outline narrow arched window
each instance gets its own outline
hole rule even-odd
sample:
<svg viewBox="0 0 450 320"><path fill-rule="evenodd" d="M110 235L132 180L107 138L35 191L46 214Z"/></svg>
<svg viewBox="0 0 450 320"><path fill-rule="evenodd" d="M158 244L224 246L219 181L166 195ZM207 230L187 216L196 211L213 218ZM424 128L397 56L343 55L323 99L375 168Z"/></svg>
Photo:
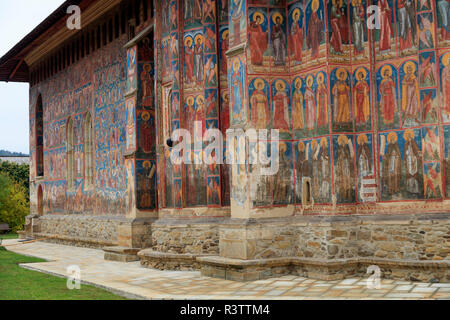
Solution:
<svg viewBox="0 0 450 320"><path fill-rule="evenodd" d="M67 188L71 191L74 187L74 173L75 169L74 162L74 142L73 121L70 117L67 123L67 129L66 133L67 139L67 147L66 151L67 155Z"/></svg>
<svg viewBox="0 0 450 320"><path fill-rule="evenodd" d="M92 187L94 182L93 175L93 128L91 116L88 111L85 116L84 127L84 169L85 187Z"/></svg>
<svg viewBox="0 0 450 320"><path fill-rule="evenodd" d="M43 107L42 98L40 94L37 101L35 113L36 129L35 133L36 135L35 140L36 146L36 173L38 177L44 176L44 155L43 132Z"/></svg>

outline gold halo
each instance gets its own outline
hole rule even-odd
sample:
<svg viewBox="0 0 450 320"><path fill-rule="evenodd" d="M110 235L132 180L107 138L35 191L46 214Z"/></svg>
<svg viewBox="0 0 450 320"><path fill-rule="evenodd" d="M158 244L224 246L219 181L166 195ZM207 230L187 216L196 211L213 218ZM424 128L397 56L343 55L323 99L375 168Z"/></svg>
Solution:
<svg viewBox="0 0 450 320"><path fill-rule="evenodd" d="M393 143L397 142L398 138L397 134L395 133L397 132L393 132L389 133L387 137L388 143Z"/></svg>
<svg viewBox="0 0 450 320"><path fill-rule="evenodd" d="M258 24L262 24L265 20L265 19L264 15L260 12L255 12L253 16L253 22L256 22L256 18L259 17L260 17L260 21L262 21Z"/></svg>
<svg viewBox="0 0 450 320"><path fill-rule="evenodd" d="M145 168L149 168L151 164L150 161L146 161L144 162L143 163L143 167Z"/></svg>
<svg viewBox="0 0 450 320"><path fill-rule="evenodd" d="M292 18L294 22L298 22L298 21L300 18L300 10L301 9L297 8L292 12ZM296 16L297 13L299 16L297 20L296 20L295 16Z"/></svg>
<svg viewBox="0 0 450 320"><path fill-rule="evenodd" d="M143 112L141 116L141 117L144 121L148 121L150 118L150 116L148 112Z"/></svg>
<svg viewBox="0 0 450 320"><path fill-rule="evenodd" d="M224 91L222 94L222 98L225 100L226 100L225 97L229 97L229 95L228 91Z"/></svg>
<svg viewBox="0 0 450 320"><path fill-rule="evenodd" d="M261 90L263 90L265 88L265 84L263 80L260 78L258 78L254 80L254 84L255 88ZM262 88L260 89L259 88L260 85L262 85Z"/></svg>
<svg viewBox="0 0 450 320"><path fill-rule="evenodd" d="M187 37L184 42L185 46L187 47L191 47L192 45L192 41L193 41L191 37Z"/></svg>
<svg viewBox="0 0 450 320"><path fill-rule="evenodd" d="M299 142L298 146L298 150L301 152L303 152L305 150L305 146L304 142Z"/></svg>
<svg viewBox="0 0 450 320"><path fill-rule="evenodd" d="M317 0L313 0L311 5L312 11L316 12L318 10L319 6L319 1Z"/></svg>
<svg viewBox="0 0 450 320"><path fill-rule="evenodd" d="M229 30L225 30L222 35L222 39L224 40L228 39L229 35Z"/></svg>
<svg viewBox="0 0 450 320"><path fill-rule="evenodd" d="M363 73L363 79L366 79L367 74L367 70L366 72L365 68L364 68L360 67L362 68L358 68L355 73L356 77L356 79L358 79L358 75L359 73Z"/></svg>
<svg viewBox="0 0 450 320"><path fill-rule="evenodd" d="M302 86L302 82L301 78L297 78L294 83L294 85L296 89L300 89Z"/></svg>
<svg viewBox="0 0 450 320"><path fill-rule="evenodd" d="M310 75L306 78L306 82L308 87L312 87L313 83L314 83L314 79L312 75ZM311 81L311 85L310 83Z"/></svg>
<svg viewBox="0 0 450 320"><path fill-rule="evenodd" d="M443 56L442 61L443 65L447 67L449 65L450 61L450 52L448 53L447 53Z"/></svg>
<svg viewBox="0 0 450 320"><path fill-rule="evenodd" d="M319 83L323 83L324 79L324 77L323 73L320 72L318 73L316 79L317 77L317 82Z"/></svg>
<svg viewBox="0 0 450 320"><path fill-rule="evenodd" d="M317 149L315 148L319 145L318 144L317 140L312 140L311 142L311 146L313 149Z"/></svg>
<svg viewBox="0 0 450 320"><path fill-rule="evenodd" d="M284 19L282 15L278 12L277 12L272 15L272 19L273 23L277 24L276 23L276 19L279 17L281 21L282 24L284 20Z"/></svg>
<svg viewBox="0 0 450 320"><path fill-rule="evenodd" d="M328 142L326 138L324 136L321 140L320 144L322 147L326 147L328 146Z"/></svg>
<svg viewBox="0 0 450 320"><path fill-rule="evenodd" d="M390 65L386 65L382 67L380 73L383 78L386 70L387 71L389 72L389 77L393 76L392 75L392 67Z"/></svg>
<svg viewBox="0 0 450 320"><path fill-rule="evenodd" d="M186 103L189 105L187 106L192 106L194 103L194 98L193 96L189 96L186 100Z"/></svg>
<svg viewBox="0 0 450 320"><path fill-rule="evenodd" d="M357 141L359 145L366 144L368 143L368 139L366 135L364 134L363 134L359 136L358 137Z"/></svg>
<svg viewBox="0 0 450 320"><path fill-rule="evenodd" d="M336 77L341 80L345 81L346 80L348 76L347 74L347 70L343 68L338 68L336 71ZM341 72L342 73L344 74L344 78L342 79L340 79Z"/></svg>
<svg viewBox="0 0 450 320"><path fill-rule="evenodd" d="M286 87L286 86L283 80L277 80L275 83L275 87L277 90L278 91L284 91ZM279 88L280 87L282 88Z"/></svg>
<svg viewBox="0 0 450 320"><path fill-rule="evenodd" d="M280 151L281 149L282 153L285 153L287 149L287 147L285 143L284 142L280 142Z"/></svg>
<svg viewBox="0 0 450 320"><path fill-rule="evenodd" d="M195 44L198 42L199 38L200 40L200 44L203 44L203 35L199 34L194 38Z"/></svg>
<svg viewBox="0 0 450 320"><path fill-rule="evenodd" d="M204 103L205 99L204 101L204 96L202 95L198 95L200 96L197 96L196 100L197 104Z"/></svg>
<svg viewBox="0 0 450 320"><path fill-rule="evenodd" d="M412 61L408 61L406 62L405 63L403 69L405 73L407 73L407 69L410 65L411 66L413 71L412 72L413 74L416 70L416 66L414 62Z"/></svg>
<svg viewBox="0 0 450 320"><path fill-rule="evenodd" d="M348 143L348 137L345 135L340 135L338 138L338 143L340 146L344 145Z"/></svg>
<svg viewBox="0 0 450 320"><path fill-rule="evenodd" d="M404 134L404 138L405 140L409 140L410 136L411 138L412 139L413 139L415 135L413 131L409 129L405 131Z"/></svg>

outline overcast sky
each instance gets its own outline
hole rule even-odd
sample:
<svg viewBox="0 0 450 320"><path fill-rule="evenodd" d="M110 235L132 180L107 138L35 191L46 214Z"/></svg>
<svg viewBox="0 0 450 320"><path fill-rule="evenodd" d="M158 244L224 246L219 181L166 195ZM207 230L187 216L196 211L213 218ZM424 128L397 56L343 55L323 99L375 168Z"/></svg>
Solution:
<svg viewBox="0 0 450 320"><path fill-rule="evenodd" d="M28 84L8 83L0 82L0 149L18 152L29 153L29 135L28 108L29 101ZM6 53L18 42L32 30L51 13L63 3L63 0L0 0L0 57Z"/></svg>

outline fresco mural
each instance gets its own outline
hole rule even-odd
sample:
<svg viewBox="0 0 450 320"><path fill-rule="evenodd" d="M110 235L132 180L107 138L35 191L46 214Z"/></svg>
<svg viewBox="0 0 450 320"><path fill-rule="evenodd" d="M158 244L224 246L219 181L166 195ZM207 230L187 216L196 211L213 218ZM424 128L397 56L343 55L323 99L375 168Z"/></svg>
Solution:
<svg viewBox="0 0 450 320"><path fill-rule="evenodd" d="M332 110L333 132L353 132L353 114L351 94L351 82L349 72L343 68L335 68L330 75L332 98Z"/></svg>
<svg viewBox="0 0 450 320"><path fill-rule="evenodd" d="M95 214L124 214L133 207L145 211L167 208L240 206L248 200L248 184L256 185L250 196L253 207L334 205L412 200L439 200L449 196L450 93L449 8L447 1L367 0L307 0L301 1L213 0L161 1L161 25L155 29L156 50L152 33L130 49L124 49L125 36L91 56L89 63L82 60L56 76L31 89L30 111L31 171L33 176L45 168L43 186L46 212L87 212ZM246 165L208 165L201 163L203 143L197 144L189 156L195 163L187 165L172 165L166 141L175 128L185 128L193 134L193 144L200 141L207 128L217 128L224 132L231 127L280 130L280 170L276 175L267 177L253 174L258 167ZM84 114L88 111L92 114L94 129L94 189L84 189L83 165L85 149L83 143ZM67 183L67 143L66 130L69 116L74 123L74 188ZM380 9L380 29L368 32L366 8L373 3ZM36 167L40 157L34 145L43 136L43 167ZM43 98L44 113L35 112L39 93ZM248 151L246 144L236 140L235 151ZM201 121L201 127L195 132L194 121ZM42 117L43 131L35 131ZM368 60L373 49L375 61Z"/></svg>
<svg viewBox="0 0 450 320"><path fill-rule="evenodd" d="M444 147L445 145L444 152L444 159L445 171L446 179L445 177L446 191L446 198L450 198L450 146L450 126L445 126L443 127L444 135Z"/></svg>
<svg viewBox="0 0 450 320"><path fill-rule="evenodd" d="M355 147L352 135L334 135L333 139L334 174L335 195L337 203L354 203L356 200L355 173L354 161L355 157Z"/></svg>
<svg viewBox="0 0 450 320"><path fill-rule="evenodd" d="M421 199L424 197L423 192L423 179L421 130L417 129L410 129L403 131L394 131L387 133L379 134L380 158L380 166L381 164L380 174L382 182L381 189L381 196L382 200L390 200Z"/></svg>

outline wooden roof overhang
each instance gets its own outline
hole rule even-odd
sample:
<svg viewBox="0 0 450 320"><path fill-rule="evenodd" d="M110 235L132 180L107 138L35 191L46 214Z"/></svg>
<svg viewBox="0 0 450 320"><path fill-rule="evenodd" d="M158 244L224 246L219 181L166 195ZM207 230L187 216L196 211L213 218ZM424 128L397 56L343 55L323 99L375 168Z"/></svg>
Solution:
<svg viewBox="0 0 450 320"><path fill-rule="evenodd" d="M19 42L8 52L4 56L0 58L0 81L11 82L30 82L29 71L30 67L63 44L66 41L77 34L82 30L69 30L66 26L66 20L69 16L67 13L67 8L72 5L78 5L81 10L81 16L82 28L88 25L98 19L105 13L123 1L123 0L67 0L32 31Z"/></svg>

